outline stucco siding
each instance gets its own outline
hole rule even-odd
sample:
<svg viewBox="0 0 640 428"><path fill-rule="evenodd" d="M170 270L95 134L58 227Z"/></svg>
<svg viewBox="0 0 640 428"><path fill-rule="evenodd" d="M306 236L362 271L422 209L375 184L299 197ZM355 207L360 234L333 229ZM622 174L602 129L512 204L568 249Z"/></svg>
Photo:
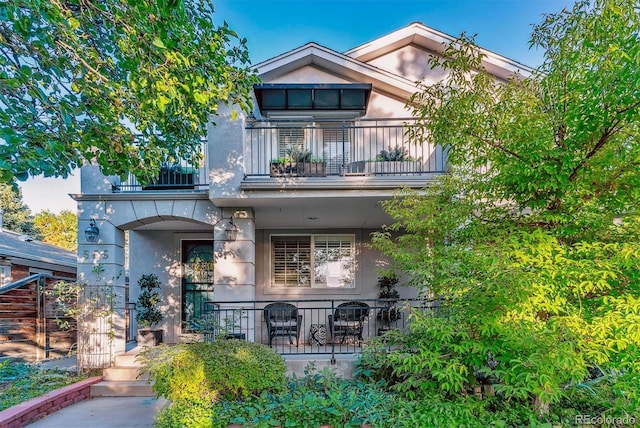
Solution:
<svg viewBox="0 0 640 428"><path fill-rule="evenodd" d="M344 78L333 73L330 73L315 66L305 66L272 80L268 83L351 83L351 81Z"/></svg>
<svg viewBox="0 0 640 428"><path fill-rule="evenodd" d="M420 80L426 77L427 83L434 83L442 79L447 74L442 68L432 69L428 63L428 59L434 54L424 49L413 45L408 45L369 61L371 65L401 76L412 81Z"/></svg>

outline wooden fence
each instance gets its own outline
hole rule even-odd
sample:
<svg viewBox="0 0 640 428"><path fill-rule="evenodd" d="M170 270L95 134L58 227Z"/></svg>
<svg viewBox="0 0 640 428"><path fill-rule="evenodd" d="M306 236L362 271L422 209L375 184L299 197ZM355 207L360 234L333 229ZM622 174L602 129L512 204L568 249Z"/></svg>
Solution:
<svg viewBox="0 0 640 428"><path fill-rule="evenodd" d="M0 288L0 359L13 358L29 362L68 355L75 348L77 333L76 324L74 318L64 318L63 314L56 303L56 299L44 290L52 290L54 282L62 281L75 281L72 277L53 276L34 274ZM59 321L65 321L69 324L69 328L61 328Z"/></svg>

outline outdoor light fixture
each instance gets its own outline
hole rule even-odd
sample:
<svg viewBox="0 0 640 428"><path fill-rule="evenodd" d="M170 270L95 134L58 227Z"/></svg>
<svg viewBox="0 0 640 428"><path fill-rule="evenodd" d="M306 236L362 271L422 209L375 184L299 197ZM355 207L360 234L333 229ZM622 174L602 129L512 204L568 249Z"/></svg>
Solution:
<svg viewBox="0 0 640 428"><path fill-rule="evenodd" d="M96 242L98 238L100 231L101 230L97 227L94 219L91 219L90 222L89 226L85 229L85 236L87 241L90 242Z"/></svg>
<svg viewBox="0 0 640 428"><path fill-rule="evenodd" d="M225 231L225 235L226 241L236 241L239 230L237 226L234 222L233 216L232 215Z"/></svg>

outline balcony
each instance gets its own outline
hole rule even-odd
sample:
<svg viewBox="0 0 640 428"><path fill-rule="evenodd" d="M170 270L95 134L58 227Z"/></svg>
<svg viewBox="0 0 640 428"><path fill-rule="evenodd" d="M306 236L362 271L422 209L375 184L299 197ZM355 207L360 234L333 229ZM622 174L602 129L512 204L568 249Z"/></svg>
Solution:
<svg viewBox="0 0 640 428"><path fill-rule="evenodd" d="M247 122L246 135L245 182L266 177L270 179L352 177L403 177L409 180L413 177L430 178L445 173L447 168L446 151L429 143L419 144L409 141L407 134L408 129L416 124L414 119L364 119L335 121L337 120L302 120L255 121Z"/></svg>
<svg viewBox="0 0 640 428"><path fill-rule="evenodd" d="M168 162L163 165L160 170L157 177L153 179L150 183L144 184L140 183L133 174L129 174L126 180L113 185L113 192L117 193L147 191L160 191L164 192L181 191L208 191L209 181L207 170L204 165L207 165L207 150L206 141L203 140L200 146L200 152L202 155L201 166L194 167L185 160L178 160L174 162Z"/></svg>

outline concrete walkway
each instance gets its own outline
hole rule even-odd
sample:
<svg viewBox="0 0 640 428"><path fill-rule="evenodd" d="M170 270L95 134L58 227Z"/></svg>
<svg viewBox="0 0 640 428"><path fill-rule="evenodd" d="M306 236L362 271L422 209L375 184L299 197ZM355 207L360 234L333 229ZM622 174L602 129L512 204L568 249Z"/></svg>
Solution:
<svg viewBox="0 0 640 428"><path fill-rule="evenodd" d="M157 412L169 403L164 398L156 399L152 397L97 397L82 401L57 411L27 426L31 428L139 428L152 427ZM75 372L77 368L76 356L72 356L64 358L45 361L39 364L47 369L57 369Z"/></svg>
<svg viewBox="0 0 640 428"><path fill-rule="evenodd" d="M27 426L31 428L141 428L152 427L156 413L169 403L165 400L148 397L99 397L81 401L47 416Z"/></svg>

